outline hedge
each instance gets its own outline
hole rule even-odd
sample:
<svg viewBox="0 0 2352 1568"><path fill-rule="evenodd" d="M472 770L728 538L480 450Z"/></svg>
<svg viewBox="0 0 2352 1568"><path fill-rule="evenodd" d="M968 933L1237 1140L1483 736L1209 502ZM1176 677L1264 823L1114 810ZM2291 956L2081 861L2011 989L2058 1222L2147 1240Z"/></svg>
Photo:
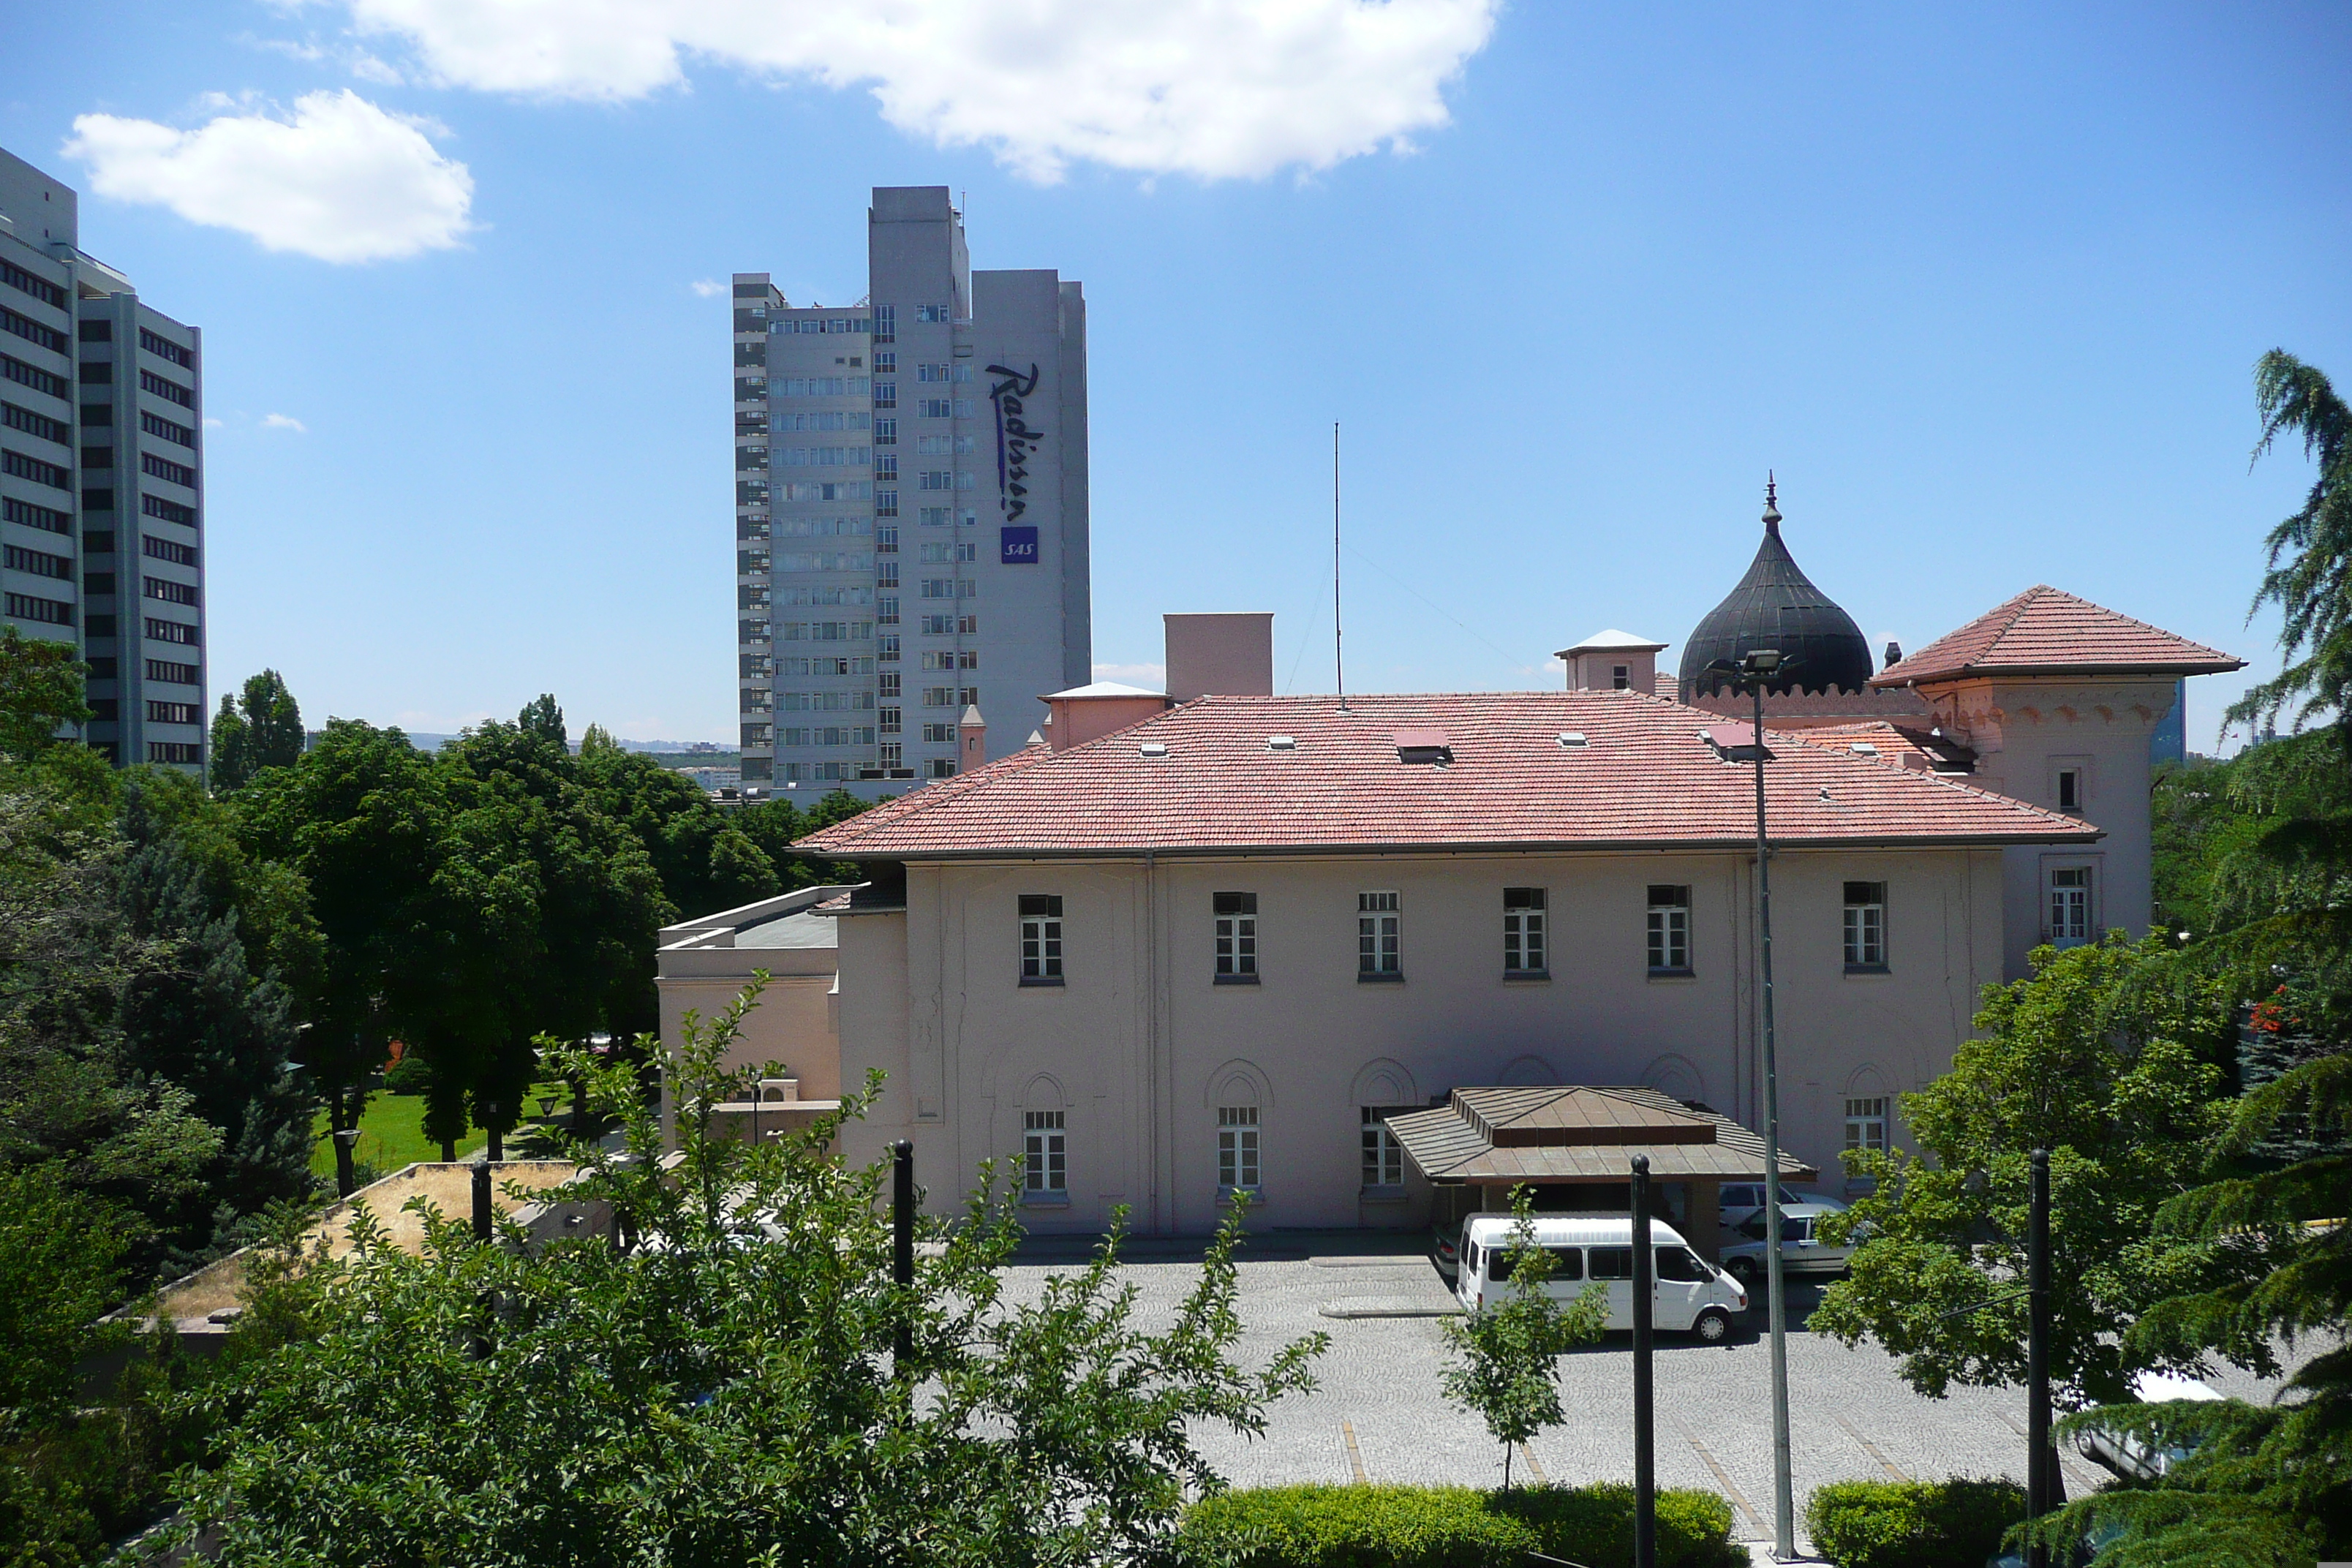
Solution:
<svg viewBox="0 0 2352 1568"><path fill-rule="evenodd" d="M2010 1480L1957 1479L1937 1482L1848 1481L1825 1486L1812 1492L1807 1506L1807 1526L1815 1552L1840 1568L1979 1568L1998 1552L2004 1531L2023 1518L2026 1500L2022 1488Z"/></svg>
<svg viewBox="0 0 2352 1568"><path fill-rule="evenodd" d="M1231 1563L1234 1568L1524 1568L1529 1550L1601 1568L1632 1563L1633 1495L1631 1486L1541 1487L1485 1491L1461 1487L1300 1486L1232 1490L1203 1500L1187 1510L1181 1537L1186 1558ZM1727 1568L1746 1563L1745 1552L1730 1542L1731 1510L1719 1496L1698 1490L1662 1490L1657 1497L1657 1562L1661 1568Z"/></svg>

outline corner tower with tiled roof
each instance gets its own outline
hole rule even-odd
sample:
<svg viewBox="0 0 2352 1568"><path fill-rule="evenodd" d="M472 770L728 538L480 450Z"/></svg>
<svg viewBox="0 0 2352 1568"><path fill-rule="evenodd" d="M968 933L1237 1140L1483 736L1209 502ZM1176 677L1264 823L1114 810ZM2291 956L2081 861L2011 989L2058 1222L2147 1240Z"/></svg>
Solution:
<svg viewBox="0 0 2352 1568"><path fill-rule="evenodd" d="M2096 847L2005 850L2005 968L2012 977L2025 973L2028 952L2041 942L2072 945L2113 927L2145 935L2152 913L2151 737L2179 699L2183 678L2242 668L2239 658L2046 585L2036 585L1890 666L1871 682L1879 690L1910 690L1926 703L1936 734L1973 750L1975 778L1990 790L2097 825L2106 835Z"/></svg>

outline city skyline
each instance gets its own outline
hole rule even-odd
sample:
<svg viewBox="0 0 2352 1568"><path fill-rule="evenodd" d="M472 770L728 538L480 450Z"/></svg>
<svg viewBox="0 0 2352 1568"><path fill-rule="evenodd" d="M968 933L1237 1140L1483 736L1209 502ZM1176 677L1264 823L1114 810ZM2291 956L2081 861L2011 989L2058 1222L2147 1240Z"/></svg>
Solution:
<svg viewBox="0 0 2352 1568"><path fill-rule="evenodd" d="M792 58L756 40L565 34L542 53L572 74L529 80L512 41L394 27L366 4L304 11L207 5L133 27L105 60L77 58L72 37L128 7L11 21L44 69L0 103L0 144L84 190L83 242L206 330L212 654L229 685L265 665L282 669L314 722L331 712L444 732L554 690L573 719L625 733L730 739L729 553L705 521L728 510L716 349L732 272L772 257L793 303L849 304L866 289L852 213L874 184L944 184L986 235L990 260L1086 279L1092 312L1093 656L1099 674L1151 683L1162 610L1273 610L1278 690L1329 689L1328 437L1338 419L1346 459L1349 684L1370 690L1554 687L1549 651L1601 625L1679 640L1746 560L1764 469L1778 469L1790 546L1873 642L1915 645L2042 581L2252 658L2248 671L2192 685L2189 744L2206 751L2228 697L2275 668L2273 616L2244 625L2265 532L2310 483L2297 452L2249 468L2252 359L2275 344L2346 374L2352 311L2334 284L2352 243L2340 93L2348 28L2331 10L1985 12L1960 22L1840 11L1796 19L1603 18L1430 4L1425 35L1282 83L1270 110L1201 52L1170 51L1188 100L1160 125L1120 110L1086 130L1082 65L1120 39L1081 28L1024 99L967 60L955 79L905 79L838 42ZM373 205L322 237L315 177L330 148L362 148ZM758 142L790 150L770 175L708 150ZM1182 41L1192 7L1129 26ZM1155 84L1103 81L1113 110ZM257 198L257 168L303 199Z"/></svg>

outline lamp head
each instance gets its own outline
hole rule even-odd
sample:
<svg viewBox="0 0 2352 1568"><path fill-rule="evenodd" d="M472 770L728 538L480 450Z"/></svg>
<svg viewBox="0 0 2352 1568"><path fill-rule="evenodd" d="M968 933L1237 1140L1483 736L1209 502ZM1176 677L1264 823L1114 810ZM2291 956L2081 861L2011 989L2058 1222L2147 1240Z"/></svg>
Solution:
<svg viewBox="0 0 2352 1568"><path fill-rule="evenodd" d="M1774 648L1752 649L1745 655L1740 663L1741 672L1750 677L1769 678L1780 669L1783 662L1782 652Z"/></svg>

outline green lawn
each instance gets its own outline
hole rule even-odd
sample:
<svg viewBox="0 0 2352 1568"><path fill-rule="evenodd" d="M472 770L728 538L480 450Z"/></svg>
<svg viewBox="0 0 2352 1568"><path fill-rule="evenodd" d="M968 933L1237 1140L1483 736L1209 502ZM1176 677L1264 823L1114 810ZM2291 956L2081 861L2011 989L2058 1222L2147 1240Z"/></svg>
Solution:
<svg viewBox="0 0 2352 1568"><path fill-rule="evenodd" d="M412 1163L438 1161L441 1152L439 1145L425 1139L420 1126L425 1102L421 1096L397 1096L380 1090L372 1096L361 1122L354 1159L386 1175ZM558 1116L567 1113L569 1091L559 1084L537 1084L527 1102L527 1119L507 1143L510 1158L518 1138L539 1120L541 1095L556 1097ZM316 1176L331 1177L335 1168L326 1114L322 1110L314 1119L314 1147L310 1168ZM484 1145L488 1135L479 1129L471 1129L457 1144L457 1156L462 1160Z"/></svg>

